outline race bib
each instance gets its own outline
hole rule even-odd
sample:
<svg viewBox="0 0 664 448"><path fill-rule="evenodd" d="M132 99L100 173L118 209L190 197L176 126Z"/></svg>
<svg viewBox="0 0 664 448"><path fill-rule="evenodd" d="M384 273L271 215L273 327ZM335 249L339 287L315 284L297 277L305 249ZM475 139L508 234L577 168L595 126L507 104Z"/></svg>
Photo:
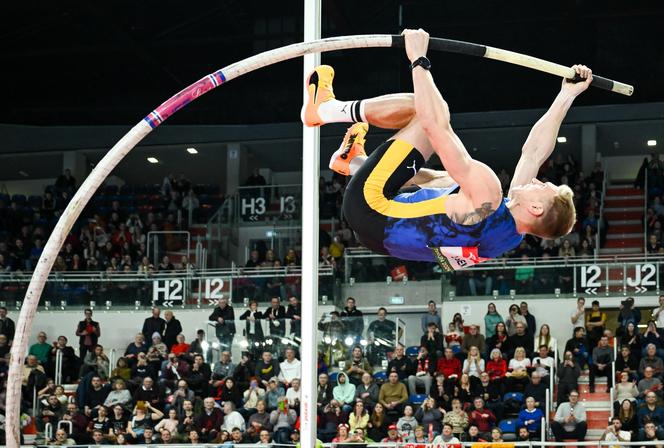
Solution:
<svg viewBox="0 0 664 448"><path fill-rule="evenodd" d="M478 256L478 247L430 247L442 269L447 272L451 272L467 268L490 259Z"/></svg>

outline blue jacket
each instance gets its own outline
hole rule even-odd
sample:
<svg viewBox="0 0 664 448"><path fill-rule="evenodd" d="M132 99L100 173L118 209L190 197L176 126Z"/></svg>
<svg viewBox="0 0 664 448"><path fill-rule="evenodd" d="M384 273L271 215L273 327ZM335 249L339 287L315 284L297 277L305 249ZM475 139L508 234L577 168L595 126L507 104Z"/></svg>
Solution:
<svg viewBox="0 0 664 448"><path fill-rule="evenodd" d="M530 433L539 433L541 426L541 420L544 416L543 412L539 408L535 408L533 412L530 412L526 409L521 410L518 415L518 427L523 426L527 428ZM524 423L529 420L533 420L535 421L529 424Z"/></svg>
<svg viewBox="0 0 664 448"><path fill-rule="evenodd" d="M638 425L639 428L643 428L647 420L652 421L658 428L664 424L664 408L660 406L655 406L655 408L652 412L645 403L639 408L637 413Z"/></svg>

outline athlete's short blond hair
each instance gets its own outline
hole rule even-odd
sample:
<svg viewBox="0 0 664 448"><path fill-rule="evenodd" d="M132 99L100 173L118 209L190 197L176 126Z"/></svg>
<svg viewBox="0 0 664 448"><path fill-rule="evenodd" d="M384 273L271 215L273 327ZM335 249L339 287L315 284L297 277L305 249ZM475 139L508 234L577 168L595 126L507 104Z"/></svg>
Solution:
<svg viewBox="0 0 664 448"><path fill-rule="evenodd" d="M576 221L576 211L574 203L574 194L570 187L566 185L562 185L558 187L558 193L554 198L551 207L537 220L532 232L541 237L549 239L556 239L564 236L570 233Z"/></svg>

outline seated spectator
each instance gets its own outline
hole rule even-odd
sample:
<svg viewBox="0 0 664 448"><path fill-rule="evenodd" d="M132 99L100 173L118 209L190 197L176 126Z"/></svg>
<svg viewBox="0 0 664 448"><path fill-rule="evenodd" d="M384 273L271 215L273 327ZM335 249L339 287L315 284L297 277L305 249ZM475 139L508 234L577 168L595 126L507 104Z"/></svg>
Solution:
<svg viewBox="0 0 664 448"><path fill-rule="evenodd" d="M83 393L79 395L81 399L80 402L82 409L87 417L90 418L94 417L93 412L96 414L98 408L104 405L106 399L110 391L110 386L103 384L99 376L92 376L90 379L89 385ZM85 387L86 381L81 381L80 385Z"/></svg>
<svg viewBox="0 0 664 448"><path fill-rule="evenodd" d="M626 326L624 331L620 338L620 344L623 346L628 346L632 355L633 355L638 362L643 355L643 350L645 347L642 343L642 339L637 327L633 322L629 322Z"/></svg>
<svg viewBox="0 0 664 448"><path fill-rule="evenodd" d="M270 413L266 412L266 402L263 400L258 400L255 406L255 411L248 419L246 433L255 440L263 430L270 430L272 427L270 423Z"/></svg>
<svg viewBox="0 0 664 448"><path fill-rule="evenodd" d="M130 393L126 388L126 384L125 381L119 378L114 381L112 389L107 396L104 402L104 406L111 408L117 405L121 405L123 408L128 409L132 407L132 397Z"/></svg>
<svg viewBox="0 0 664 448"><path fill-rule="evenodd" d="M509 346L510 342L508 337L505 324L501 322L497 323L495 328L494 333L487 341L487 350L490 354L494 349L498 349L502 353L507 354L509 350Z"/></svg>
<svg viewBox="0 0 664 448"><path fill-rule="evenodd" d="M454 436L459 437L464 433L469 424L468 415L462 410L462 402L456 398L452 400L452 409L448 412L447 412L443 418L443 422L444 426L442 435L445 435L445 425L451 425L451 432Z"/></svg>
<svg viewBox="0 0 664 448"><path fill-rule="evenodd" d="M645 331L641 337L641 345L644 347L642 351L642 356L646 356L647 348L650 344L654 345L656 349L656 355L660 358L664 358L664 339L660 333L658 329L654 320L649 320Z"/></svg>
<svg viewBox="0 0 664 448"><path fill-rule="evenodd" d="M658 377L661 376L664 371L664 363L661 358L656 355L656 346L653 344L649 344L646 348L646 353L644 357L640 361L638 370L640 375L643 376L646 367L653 367L654 375Z"/></svg>
<svg viewBox="0 0 664 448"><path fill-rule="evenodd" d="M367 410L371 410L375 406L379 399L380 388L373 380L373 377L369 373L365 373L362 377L362 384L356 387L355 401L361 401ZM351 431L353 426L351 425Z"/></svg>
<svg viewBox="0 0 664 448"><path fill-rule="evenodd" d="M502 443L504 442L503 438L503 434L501 429L497 427L496 427L492 429L490 442L493 443Z"/></svg>
<svg viewBox="0 0 664 448"><path fill-rule="evenodd" d="M444 344L444 337L440 332L435 322L428 322L427 330L420 339L420 347L426 347L428 353L435 357L438 357L437 353L441 351Z"/></svg>
<svg viewBox="0 0 664 448"><path fill-rule="evenodd" d="M568 397L571 391L575 391L578 390L578 380L581 374L581 370L571 351L566 351L563 358L560 363L557 373L558 377L558 391L557 402L560 403L568 401Z"/></svg>
<svg viewBox="0 0 664 448"><path fill-rule="evenodd" d="M480 353L485 353L486 349L485 336L479 333L479 325L471 325L468 334L464 335L464 337L461 346L461 353L467 355L472 347L476 347Z"/></svg>
<svg viewBox="0 0 664 448"><path fill-rule="evenodd" d="M107 436L110 440L114 439L125 432L128 424L128 418L126 410L120 405L118 404L112 407L113 411L109 418L108 427L109 427Z"/></svg>
<svg viewBox="0 0 664 448"><path fill-rule="evenodd" d="M151 377L145 377L143 380L142 385L135 391L133 396L133 400L136 405L139 401L143 401L149 403L153 407L158 408L162 408L162 396L161 392L158 388L154 386L154 382Z"/></svg>
<svg viewBox="0 0 664 448"><path fill-rule="evenodd" d="M592 351L592 364L590 367L590 385L589 389L590 393L594 393L595 389L595 377L599 375L607 377L607 386L606 391L609 392L613 384L612 367L611 365L614 361L613 348L609 346L608 339L606 336L602 336L599 341L599 345Z"/></svg>
<svg viewBox="0 0 664 448"><path fill-rule="evenodd" d="M553 351L557 345L556 338L552 337L550 333L550 328L548 324L543 324L540 328L539 334L535 338L534 343L533 350L538 351L542 345L546 346L549 352Z"/></svg>
<svg viewBox="0 0 664 448"><path fill-rule="evenodd" d="M513 357L517 348L521 347L525 349L526 355L528 358L532 352L531 347L533 347L533 338L527 331L527 326L521 322L516 322L514 326L515 326L515 332L509 336L509 342L507 345L507 354L508 358Z"/></svg>
<svg viewBox="0 0 664 448"><path fill-rule="evenodd" d="M230 401L225 401L223 405L223 412L224 414L223 423L220 430L225 430L229 432L232 432L234 428L239 428L243 433L245 429L245 421L241 414L237 411L234 403Z"/></svg>
<svg viewBox="0 0 664 448"><path fill-rule="evenodd" d="M369 420L369 414L366 409L364 405L363 401L359 400L355 402L352 412L350 413L348 422L350 427L350 431L353 432L358 428L366 430Z"/></svg>
<svg viewBox="0 0 664 448"><path fill-rule="evenodd" d="M175 354L176 356L180 357L186 354L190 350L191 345L186 343L184 334L181 333L176 336L176 342L171 348L171 353Z"/></svg>
<svg viewBox="0 0 664 448"><path fill-rule="evenodd" d="M629 376L630 380L636 379L637 375L639 361L636 358L631 352L629 345L623 345L620 350L619 356L616 361L616 372L626 372Z"/></svg>
<svg viewBox="0 0 664 448"><path fill-rule="evenodd" d="M583 368L588 362L590 358L590 352L587 345L587 342L584 328L579 326L574 328L573 338L567 341L565 348L565 352L571 352L573 355L580 368Z"/></svg>
<svg viewBox="0 0 664 448"><path fill-rule="evenodd" d="M279 398L285 395L285 392L283 388L279 383L276 377L269 380L265 396L265 398L267 405L267 410L271 412L277 408L279 403Z"/></svg>
<svg viewBox="0 0 664 448"><path fill-rule="evenodd" d="M636 412L636 408L635 404L628 400L623 400L620 405L620 410L615 414L621 419L622 430L629 431L632 436L632 439L636 440L638 433L638 425Z"/></svg>
<svg viewBox="0 0 664 448"><path fill-rule="evenodd" d="M214 393L215 401L223 407L227 403L232 403L235 407L239 407L242 402L242 392L235 382L233 378L227 377L219 388L218 387ZM231 426L225 429L231 431L234 426Z"/></svg>
<svg viewBox="0 0 664 448"><path fill-rule="evenodd" d="M405 350L403 345L398 344L395 349L395 353L393 357L388 363L387 372L396 372L400 381L407 381L408 377L413 374L415 368L414 364L410 358L405 355Z"/></svg>
<svg viewBox="0 0 664 448"><path fill-rule="evenodd" d="M389 444L401 443L403 442L403 438L399 435L398 429L396 424L389 424L388 429L387 436L381 440L381 443L391 443Z"/></svg>
<svg viewBox="0 0 664 448"><path fill-rule="evenodd" d="M128 382L131 378L131 374L132 370L128 363L127 358L123 357L119 357L116 363L116 367L112 371L110 376L110 380L112 381L117 379L121 379Z"/></svg>
<svg viewBox="0 0 664 448"><path fill-rule="evenodd" d="M460 360L454 356L452 349L448 347L444 352L444 357L437 361L436 371L444 375L448 390L454 386L457 382L462 373L462 366Z"/></svg>
<svg viewBox="0 0 664 448"><path fill-rule="evenodd" d="M257 410L259 402L263 402L264 407L266 406L265 397L266 392L265 389L260 388L256 380L251 380L249 389L245 390L243 394L243 408L238 411L246 417L252 415L255 410Z"/></svg>
<svg viewBox="0 0 664 448"><path fill-rule="evenodd" d="M484 400L484 405L493 412L498 422L502 420L504 409L504 405L502 399L502 383L490 381L488 372L483 372L480 377L480 382L477 389L480 397Z"/></svg>
<svg viewBox="0 0 664 448"><path fill-rule="evenodd" d="M396 372L391 372L388 377L388 382L381 385L379 395L379 402L382 406L387 414L397 415L401 415L403 407L408 399L408 394L405 385L400 382ZM375 440L375 438L370 436L371 438Z"/></svg>
<svg viewBox="0 0 664 448"><path fill-rule="evenodd" d="M399 436L404 440L409 437L413 432L418 423L416 418L414 416L414 410L412 405L408 404L404 406L403 416L399 418L396 424Z"/></svg>
<svg viewBox="0 0 664 448"><path fill-rule="evenodd" d="M41 405L39 418L37 421L37 428L41 431L43 431L44 427L47 423L55 424L62 419L66 409L66 406L61 403L55 395L49 395L46 401L46 404Z"/></svg>
<svg viewBox="0 0 664 448"><path fill-rule="evenodd" d="M479 383L479 378L481 373L485 371L485 363L481 356L481 352L479 348L475 346L471 346L467 353L467 357L463 363L462 373L468 375L473 383L475 384ZM466 340L464 338L464 343Z"/></svg>
<svg viewBox="0 0 664 448"><path fill-rule="evenodd" d="M441 373L437 373L435 376L435 381L431 389L430 397L436 401L442 409L449 409L451 406L451 397L450 399L451 392L446 389L445 380L445 376Z"/></svg>
<svg viewBox="0 0 664 448"><path fill-rule="evenodd" d="M653 392L657 394L660 399L662 396L662 384L659 378L654 376L654 369L649 366L644 369L644 377L638 383L638 397L645 400L645 397L648 393ZM623 390L626 387L622 386Z"/></svg>
<svg viewBox="0 0 664 448"><path fill-rule="evenodd" d="M613 406L614 406L614 413L618 412L620 404L625 400L632 402L634 402L639 395L639 391L635 382L629 380L629 375L625 372L620 372L619 375L620 381L616 384L615 389L615 394Z"/></svg>
<svg viewBox="0 0 664 448"><path fill-rule="evenodd" d="M585 405L579 402L579 395L578 391L574 390L569 394L569 402L559 403L554 419L551 423L551 428L557 442L561 442L567 439L575 439L580 441L584 441L587 430L586 413Z"/></svg>
<svg viewBox="0 0 664 448"><path fill-rule="evenodd" d="M522 347L518 347L515 351L513 360L512 358L508 365L508 371L506 374L506 391L514 391L518 385L522 391L529 382L528 373L528 369L531 365L530 360L526 356L526 350Z"/></svg>
<svg viewBox="0 0 664 448"><path fill-rule="evenodd" d="M464 373L460 377L458 385L454 390L453 397L459 399L464 406L469 405L472 403L474 397L478 396L478 385L470 381L469 375Z"/></svg>
<svg viewBox="0 0 664 448"><path fill-rule="evenodd" d="M145 341L143 334L139 332L135 337L133 342L128 345L126 351L125 349L124 357L128 359L130 366L135 365L139 353L147 353L148 346L145 343Z"/></svg>
<svg viewBox="0 0 664 448"><path fill-rule="evenodd" d="M220 359L215 365L210 383L214 387L219 387L227 377L233 377L236 367L236 366L231 359L231 355L229 351L225 350L221 352ZM254 372L251 373L254 375ZM271 353L270 356L271 359Z"/></svg>
<svg viewBox="0 0 664 448"><path fill-rule="evenodd" d="M333 387L329 381L329 377L327 373L322 373L318 375L317 394L317 399L316 401L319 412L321 412L333 399Z"/></svg>
<svg viewBox="0 0 664 448"><path fill-rule="evenodd" d="M442 429L442 422L443 414L437 406L436 400L432 398L427 398L422 404L415 414L415 417L420 424L425 427L430 429L432 433L436 435L441 433Z"/></svg>
<svg viewBox="0 0 664 448"><path fill-rule="evenodd" d="M548 346L543 344L539 348L539 356L537 356L533 359L532 366L539 375L540 377L545 378L549 375L553 366L555 361L549 354L549 350Z"/></svg>
<svg viewBox="0 0 664 448"><path fill-rule="evenodd" d="M409 394L413 395L417 393L417 386L421 385L424 386L425 394L429 397L432 381L432 375L435 370L435 362L429 353L426 346L421 346L416 360L415 361L415 370L414 374L408 377Z"/></svg>
<svg viewBox="0 0 664 448"><path fill-rule="evenodd" d="M300 381L298 378L294 378L290 388L287 390L286 395L289 405L293 409L299 409L300 400L301 398Z"/></svg>
<svg viewBox="0 0 664 448"><path fill-rule="evenodd" d="M194 357L193 362L186 377L187 385L194 391L196 395L203 396L208 395L209 389L209 382L211 378L211 370L209 364L205 363L202 355L196 354Z"/></svg>
<svg viewBox="0 0 664 448"><path fill-rule="evenodd" d="M133 441L139 441L143 436L144 430L149 427L153 427L155 422L163 418L164 414L158 409L154 407L148 402L137 401L132 419L129 421L126 432L129 439Z"/></svg>
<svg viewBox="0 0 664 448"><path fill-rule="evenodd" d="M141 385L144 378L149 377L154 380L157 376L157 371L148 362L146 353L141 352L137 355L137 359L132 369L131 378L132 376L131 385Z"/></svg>
<svg viewBox="0 0 664 448"><path fill-rule="evenodd" d="M78 443L74 439L70 438L65 429L60 428L55 431L55 439L50 443L53 445L59 445L64 446L71 445L75 445Z"/></svg>
<svg viewBox="0 0 664 448"><path fill-rule="evenodd" d="M544 417L542 410L537 406L536 399L531 396L527 396L526 401L526 407L519 412L517 425L525 427L528 430L530 439L533 440L538 440L542 437L540 433L542 420Z"/></svg>
<svg viewBox="0 0 664 448"><path fill-rule="evenodd" d="M361 378L364 373L373 373L373 369L370 363L365 357L361 347L356 345L352 350L352 354L350 359L346 361L346 365L345 370L349 380L355 386L361 384Z"/></svg>
<svg viewBox="0 0 664 448"><path fill-rule="evenodd" d="M645 440L646 436L646 424L655 424L655 430L658 440L664 439L664 408L663 408L657 404L657 397L655 393L651 391L646 394L644 404L640 406L637 412L638 436L638 440Z"/></svg>
<svg viewBox="0 0 664 448"><path fill-rule="evenodd" d="M219 429L223 423L223 415L221 410L215 406L215 402L213 398L209 397L204 399L204 408L198 420L197 425L202 440L207 442L215 439L219 433Z"/></svg>
<svg viewBox="0 0 664 448"><path fill-rule="evenodd" d="M260 360L256 363L255 370L255 375L261 384L267 387L268 385L268 381L272 378L276 378L279 376L280 372L279 362L275 359L273 359L272 353L268 351L264 351Z"/></svg>
<svg viewBox="0 0 664 448"><path fill-rule="evenodd" d="M445 334L444 339L447 347L451 349L454 354L461 353L461 345L463 338L463 329L459 330L459 329L456 323L453 322L448 325L448 332Z"/></svg>
<svg viewBox="0 0 664 448"><path fill-rule="evenodd" d="M162 430L166 430L169 432L169 436L176 437L178 436L178 428L179 422L176 409L172 408L168 411L168 416L157 423L154 427L154 431L160 434Z"/></svg>
<svg viewBox="0 0 664 448"><path fill-rule="evenodd" d="M179 434L188 434L191 436L191 431L195 431L197 427L196 425L199 420L201 411L194 410L193 401L189 399L185 399L182 401L182 405L179 409L178 418L179 422L178 429ZM195 437L199 439L199 434L197 433Z"/></svg>
<svg viewBox="0 0 664 448"><path fill-rule="evenodd" d="M354 385L348 380L348 376L343 372L339 372L337 379L337 385L333 389L333 396L336 401L339 402L342 407L344 412L347 413L352 409L352 404L354 401L356 389Z"/></svg>
<svg viewBox="0 0 664 448"><path fill-rule="evenodd" d="M46 365L51 346L47 341L47 336L45 332L42 331L38 333L37 339L37 343L30 346L29 350L28 355L34 355L38 360L42 366Z"/></svg>
<svg viewBox="0 0 664 448"><path fill-rule="evenodd" d="M643 431L639 436L639 440L646 442L650 442L659 441L663 440L662 436L658 434L660 430L655 423L651 422L647 422L644 426Z"/></svg>
<svg viewBox="0 0 664 448"><path fill-rule="evenodd" d="M432 442L433 439L430 440L428 436L425 434L424 427L421 425L415 427L414 434L409 437L405 442L419 445L424 445Z"/></svg>
<svg viewBox="0 0 664 448"><path fill-rule="evenodd" d="M187 362L178 358L175 354L171 353L168 356L168 361L161 370L159 383L162 388L175 389L179 379L188 376L189 370L189 366Z"/></svg>
<svg viewBox="0 0 664 448"><path fill-rule="evenodd" d="M446 422L443 426L442 433L434 438L433 443L434 445L439 444L455 444L460 442L459 438L457 438L453 432L453 426Z"/></svg>
<svg viewBox="0 0 664 448"><path fill-rule="evenodd" d="M322 413L320 415L320 419L318 427L318 434L322 441L323 440L330 441L336 433L338 425L347 422L347 414L343 412L341 405L337 401L333 399L322 409Z"/></svg>
<svg viewBox="0 0 664 448"><path fill-rule="evenodd" d="M469 424L477 426L480 438L488 439L492 428L497 422L496 416L492 413L491 409L485 408L484 400L480 397L478 397L473 400L474 408L469 413Z"/></svg>

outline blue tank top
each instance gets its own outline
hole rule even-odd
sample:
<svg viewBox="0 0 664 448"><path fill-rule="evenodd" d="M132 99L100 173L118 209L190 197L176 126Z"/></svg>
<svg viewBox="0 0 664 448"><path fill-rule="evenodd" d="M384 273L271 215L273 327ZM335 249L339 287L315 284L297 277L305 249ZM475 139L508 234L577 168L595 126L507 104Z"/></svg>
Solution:
<svg viewBox="0 0 664 448"><path fill-rule="evenodd" d="M524 235L517 233L516 224L507 206L508 199L504 198L497 210L486 219L474 225L463 225L455 223L444 213L436 213L416 218L387 218L383 244L391 256L407 260L428 261L437 261L431 248L438 247L478 247L478 256L486 258L496 258L519 245ZM450 194L457 186L445 189L424 188L412 193L402 193L392 199L404 203L419 202Z"/></svg>

